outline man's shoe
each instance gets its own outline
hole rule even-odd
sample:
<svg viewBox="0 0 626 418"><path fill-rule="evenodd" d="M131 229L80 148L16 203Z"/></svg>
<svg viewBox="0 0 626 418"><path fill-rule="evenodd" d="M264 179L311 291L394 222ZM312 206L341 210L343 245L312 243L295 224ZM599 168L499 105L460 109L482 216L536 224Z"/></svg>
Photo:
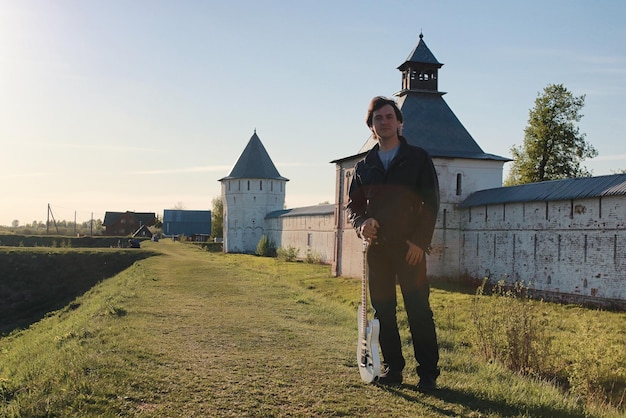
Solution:
<svg viewBox="0 0 626 418"><path fill-rule="evenodd" d="M419 382L417 386L417 389L421 392L429 392L437 390L436 379L428 376L423 376L425 377L421 377Z"/></svg>
<svg viewBox="0 0 626 418"><path fill-rule="evenodd" d="M388 366L381 374L378 378L377 383L383 385L398 385L402 384L403 378L402 371L391 370Z"/></svg>

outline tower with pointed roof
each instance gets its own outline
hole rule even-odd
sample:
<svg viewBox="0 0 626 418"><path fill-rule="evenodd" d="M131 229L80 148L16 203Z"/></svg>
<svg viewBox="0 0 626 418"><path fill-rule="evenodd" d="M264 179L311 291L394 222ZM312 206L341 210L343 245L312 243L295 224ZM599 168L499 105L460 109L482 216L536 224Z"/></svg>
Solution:
<svg viewBox="0 0 626 418"><path fill-rule="evenodd" d="M265 216L270 212L283 209L285 204L286 186L288 179L280 175L255 130L247 145L240 156L229 175L220 179L222 186L224 252L254 253L259 241L266 231Z"/></svg>

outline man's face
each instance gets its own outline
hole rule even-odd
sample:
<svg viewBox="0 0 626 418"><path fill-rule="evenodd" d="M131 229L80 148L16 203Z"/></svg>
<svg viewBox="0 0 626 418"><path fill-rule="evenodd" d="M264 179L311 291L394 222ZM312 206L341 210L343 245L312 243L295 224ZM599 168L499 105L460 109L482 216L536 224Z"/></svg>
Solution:
<svg viewBox="0 0 626 418"><path fill-rule="evenodd" d="M386 104L378 110L373 112L372 123L371 129L376 136L384 140L396 136L402 124L397 120L395 112L392 106L388 104Z"/></svg>

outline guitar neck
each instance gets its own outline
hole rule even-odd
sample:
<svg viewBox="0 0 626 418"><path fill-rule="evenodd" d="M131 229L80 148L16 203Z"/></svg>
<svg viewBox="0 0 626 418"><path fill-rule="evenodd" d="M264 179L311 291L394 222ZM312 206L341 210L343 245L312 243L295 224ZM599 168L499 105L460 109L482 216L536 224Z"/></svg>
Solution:
<svg viewBox="0 0 626 418"><path fill-rule="evenodd" d="M363 332L362 338L366 338L367 320L367 290L368 270L367 255L369 244L366 240L363 243L363 271L362 278L361 301L361 313L362 334Z"/></svg>

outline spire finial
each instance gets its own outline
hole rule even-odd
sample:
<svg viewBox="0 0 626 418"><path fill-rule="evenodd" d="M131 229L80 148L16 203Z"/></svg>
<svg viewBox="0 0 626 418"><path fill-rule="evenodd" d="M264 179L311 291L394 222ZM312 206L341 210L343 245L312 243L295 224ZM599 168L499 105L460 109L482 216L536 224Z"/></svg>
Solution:
<svg viewBox="0 0 626 418"><path fill-rule="evenodd" d="M420 41L423 37L423 32L421 28L420 31L420 36L419 34Z"/></svg>

